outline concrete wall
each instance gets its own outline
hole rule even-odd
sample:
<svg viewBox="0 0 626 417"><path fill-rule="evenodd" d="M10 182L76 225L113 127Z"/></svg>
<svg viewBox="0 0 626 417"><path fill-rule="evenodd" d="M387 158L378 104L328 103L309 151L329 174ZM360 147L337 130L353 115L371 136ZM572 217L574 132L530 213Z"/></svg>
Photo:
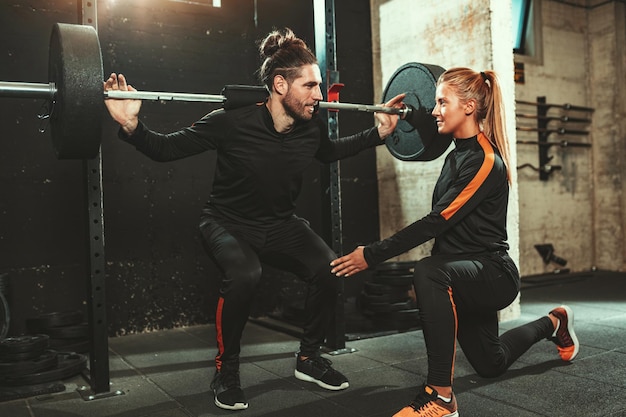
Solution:
<svg viewBox="0 0 626 417"><path fill-rule="evenodd" d="M499 0L457 0L440 2L409 0L391 0L387 1L371 0L374 50L375 90L380 93L395 70L403 64L409 62L435 64L445 68L457 66L467 66L478 70L493 69L498 73L502 84L507 115L510 140L515 141L513 66L510 2ZM378 150L379 203L381 218L381 237L386 237L427 214L430 210L432 192L443 162L444 156L429 162L404 162L393 158L384 150ZM518 259L519 240L517 220L519 216L517 190L515 185L511 188L508 231L512 258ZM419 259L429 254L432 241L398 257L401 261ZM518 315L518 303L514 302L505 312L504 316L512 318ZM512 146L512 164L516 159L515 147Z"/></svg>
<svg viewBox="0 0 626 417"><path fill-rule="evenodd" d="M595 108L593 120L591 140L594 146L591 153L593 161L593 212L592 225L594 232L593 248L595 256L594 264L605 269L623 270L626 266L625 242L626 203L623 185L626 166L625 144L626 140L626 3L613 2L590 9L588 13L589 29L588 53L589 57L589 74L587 78L590 106Z"/></svg>
<svg viewBox="0 0 626 417"><path fill-rule="evenodd" d="M588 130L589 135L551 135L548 140L590 143L592 148L572 147L553 147L549 149L550 163L562 167L552 173L547 181L540 181L538 173L528 168L519 170L520 216L520 254L522 272L526 275L539 274L559 267L554 264L545 264L534 248L534 244L551 243L555 246L555 253L568 261L566 267L573 271L583 271L594 267L620 271L624 266L624 207L622 180L624 169L624 144L626 131L624 118L625 78L624 1L569 1L537 0L537 53L533 56L516 56L516 61L525 64L525 83L516 85L517 100L536 101L537 96L545 96L548 103L577 105L596 109L593 113L567 111L559 108L550 108L549 115L591 118L591 124L563 123L550 123L551 128L565 127L569 129ZM518 164L531 164L538 167L537 146L519 144L518 148ZM518 131L518 140L537 140L537 133ZM532 106L518 105L517 111L524 113L536 111ZM518 119L518 127L529 122L524 119Z"/></svg>

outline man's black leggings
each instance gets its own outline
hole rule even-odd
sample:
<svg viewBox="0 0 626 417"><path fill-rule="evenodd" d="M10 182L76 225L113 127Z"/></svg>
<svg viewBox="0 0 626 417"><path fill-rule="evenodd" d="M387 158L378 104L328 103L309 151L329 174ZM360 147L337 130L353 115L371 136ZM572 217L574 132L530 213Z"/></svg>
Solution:
<svg viewBox="0 0 626 417"><path fill-rule="evenodd" d="M467 359L478 374L484 377L496 377L505 372L513 362L538 341L549 336L553 332L552 323L547 316L509 331L498 336L498 311L512 303L519 292L520 278L515 264L506 253L481 255L434 255L416 262L414 274L414 284L428 356L428 370L427 383L438 386L452 386L457 339Z"/></svg>
<svg viewBox="0 0 626 417"><path fill-rule="evenodd" d="M241 336L249 315L254 294L262 275L262 263L293 273L306 283L307 289L303 335L300 346L300 353L310 356L317 353L324 342L337 295L337 277L330 272L330 262L337 257L332 249L310 228L307 221L295 216L272 226L252 226L235 223L217 215L206 215L201 219L200 228L206 250L222 272L222 278L216 316L217 350L216 367L219 371L223 366L238 367Z"/></svg>

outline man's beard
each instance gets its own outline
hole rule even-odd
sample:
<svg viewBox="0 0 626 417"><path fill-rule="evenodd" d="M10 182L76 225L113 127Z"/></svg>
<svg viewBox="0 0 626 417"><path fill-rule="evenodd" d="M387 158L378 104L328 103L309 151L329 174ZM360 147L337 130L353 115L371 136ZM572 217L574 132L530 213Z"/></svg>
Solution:
<svg viewBox="0 0 626 417"><path fill-rule="evenodd" d="M308 121L312 119L312 114L308 112L307 108L297 101L293 99L293 97L289 91L283 101L283 106L286 113L296 121Z"/></svg>

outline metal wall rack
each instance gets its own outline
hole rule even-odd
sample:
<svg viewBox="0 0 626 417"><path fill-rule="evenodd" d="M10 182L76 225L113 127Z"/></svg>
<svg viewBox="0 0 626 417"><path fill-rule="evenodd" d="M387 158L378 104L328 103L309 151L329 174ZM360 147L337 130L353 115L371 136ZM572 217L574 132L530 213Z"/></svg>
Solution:
<svg viewBox="0 0 626 417"><path fill-rule="evenodd" d="M554 146L558 146L562 148L575 147L591 147L591 143L585 142L564 140L556 141L549 141L550 136L554 134L562 136L586 136L590 132L586 129L591 123L591 114L595 110L592 108L567 104L560 104L546 103L546 96L539 96L535 102L516 100L517 106L523 108L531 106L537 109L532 113L516 112L517 125L515 130L537 132L537 141L518 140L516 144L525 144L538 146L539 167L527 163L520 165L518 169L529 167L539 172L539 179L546 182L555 170L560 170L562 166L549 164L553 158L549 153L549 149ZM536 126L526 126L519 122L525 119L536 119Z"/></svg>

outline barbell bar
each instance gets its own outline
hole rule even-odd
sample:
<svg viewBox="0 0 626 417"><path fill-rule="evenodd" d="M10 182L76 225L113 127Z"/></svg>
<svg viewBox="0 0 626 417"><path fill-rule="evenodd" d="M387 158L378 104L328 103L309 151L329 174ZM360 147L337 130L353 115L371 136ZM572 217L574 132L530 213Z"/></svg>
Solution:
<svg viewBox="0 0 626 417"><path fill-rule="evenodd" d="M263 101L267 95L267 89L260 86L225 86L221 95L190 93L147 91L102 91L103 71L101 51L97 33L92 26L55 23L52 29L49 54L48 83L0 81L0 97L43 99L49 101L51 134L57 159L91 159L99 153L102 128L102 117L105 99L127 99L221 103L227 109ZM447 149L452 139L449 135L438 135L435 120L429 113L434 104L436 78L445 70L437 65L410 63L397 69L385 89L385 102L400 93L406 93L405 103L411 104L402 108L396 108L373 105L319 101L317 107L332 110L350 110L366 112L381 112L400 115L398 127L385 143L393 156L401 160L422 161L435 159Z"/></svg>
<svg viewBox="0 0 626 417"><path fill-rule="evenodd" d="M104 99L132 99L162 101L212 102L213 103L227 103L230 98L225 95L215 95L192 93L145 91L121 91L117 90L104 92ZM407 117L413 110L409 107L397 108L374 105L357 104L353 103L334 102L318 101L316 107L318 108L336 110L346 110L368 112L381 112L391 114L396 114L403 118Z"/></svg>
<svg viewBox="0 0 626 417"><path fill-rule="evenodd" d="M103 92L103 99L127 99L176 101L199 102L211 102L220 103L226 101L226 97L222 95L214 95L190 93L172 93L148 91L107 91ZM0 81L0 97L32 98L54 100L58 91L55 84L51 82L47 84L43 83L11 82Z"/></svg>
<svg viewBox="0 0 626 417"><path fill-rule="evenodd" d="M56 94L57 89L53 82L48 84L38 83L16 82L10 82L0 81L0 96L5 97L24 98L45 99L52 100Z"/></svg>
<svg viewBox="0 0 626 417"><path fill-rule="evenodd" d="M215 95L192 93L181 93L173 92L173 93L153 91L108 91L104 92L105 99L134 99L160 101L177 101L200 102L227 103L230 98L225 95ZM317 108L336 110L347 110L369 112L380 112L399 115L404 118L411 113L411 108L407 107L403 108L397 108L372 105L350 103L318 101Z"/></svg>
<svg viewBox="0 0 626 417"><path fill-rule="evenodd" d="M121 100L128 99L158 101L177 101L192 102L225 103L230 99L225 95L218 95L194 93L176 92L146 91L141 90L137 91L129 91L111 90L103 92L103 99L117 99ZM45 84L41 83L11 82L0 81L0 97L38 98L43 99L54 100L57 92L56 86L52 83ZM317 103L317 108L337 110L350 110L368 112L380 112L399 115L402 119L412 112L410 107L399 108L371 105L337 102L329 102L321 101Z"/></svg>

